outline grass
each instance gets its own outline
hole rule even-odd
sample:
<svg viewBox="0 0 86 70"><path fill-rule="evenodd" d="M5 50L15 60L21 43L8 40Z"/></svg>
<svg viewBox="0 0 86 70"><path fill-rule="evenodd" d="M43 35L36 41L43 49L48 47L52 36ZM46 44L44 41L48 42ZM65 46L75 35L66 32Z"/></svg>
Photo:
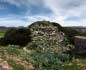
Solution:
<svg viewBox="0 0 86 70"><path fill-rule="evenodd" d="M12 60L8 60L8 64L12 67L13 67L13 70L24 70L24 66L20 64L18 64L14 61Z"/></svg>
<svg viewBox="0 0 86 70"><path fill-rule="evenodd" d="M60 70L84 70L83 67L75 64L71 65L67 65L59 67Z"/></svg>
<svg viewBox="0 0 86 70"><path fill-rule="evenodd" d="M4 32L0 32L0 38L4 36Z"/></svg>
<svg viewBox="0 0 86 70"><path fill-rule="evenodd" d="M3 53L4 53L4 60L2 57L3 60L7 61L9 65L14 69L12 70L25 70L25 66L29 67L30 66L26 65L30 63L36 68L32 70L86 70L86 58L82 59L84 58L74 58L71 62L67 61L68 60L68 57L66 58L63 57L66 57L66 55L60 54L50 51L49 50L45 52L46 51L39 51L39 52L35 50L33 52L32 49L30 53L23 50L22 49L14 48L12 48L16 46L11 46L11 45L7 47L1 47L0 50L0 54ZM59 59L64 58L66 61L64 62L63 62ZM10 57L8 58L13 57L11 58L16 57L15 59L8 59L6 56ZM17 58L21 61L19 62L16 61ZM28 62L27 63L27 64L24 64L23 60L24 61ZM0 55L0 59L1 57L3 55ZM31 69L26 69L29 70ZM8 53L5 53L6 52Z"/></svg>
<svg viewBox="0 0 86 70"><path fill-rule="evenodd" d="M62 66L59 67L60 70L86 70L86 58L85 60L81 59L80 58L77 62L75 58L75 61L68 64L66 64ZM83 62L84 60L84 64Z"/></svg>

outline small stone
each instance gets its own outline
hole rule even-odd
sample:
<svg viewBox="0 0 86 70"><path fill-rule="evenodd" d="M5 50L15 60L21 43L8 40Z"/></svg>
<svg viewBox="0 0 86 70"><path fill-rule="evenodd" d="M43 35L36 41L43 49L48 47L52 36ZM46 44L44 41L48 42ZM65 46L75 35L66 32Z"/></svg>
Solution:
<svg viewBox="0 0 86 70"><path fill-rule="evenodd" d="M33 65L31 64L30 63L29 68L30 70L34 70L35 69Z"/></svg>
<svg viewBox="0 0 86 70"><path fill-rule="evenodd" d="M2 62L0 68L1 66L1 70L12 70L13 69L9 66L7 61L3 61L5 62ZM11 68L12 69L10 69L10 68Z"/></svg>
<svg viewBox="0 0 86 70"><path fill-rule="evenodd" d="M71 63L68 64L69 66L73 64Z"/></svg>

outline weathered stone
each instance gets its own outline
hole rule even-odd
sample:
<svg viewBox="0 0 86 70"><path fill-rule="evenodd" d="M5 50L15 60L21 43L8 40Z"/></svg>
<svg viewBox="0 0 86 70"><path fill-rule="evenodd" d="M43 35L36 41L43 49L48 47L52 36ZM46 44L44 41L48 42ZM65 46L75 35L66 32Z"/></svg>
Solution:
<svg viewBox="0 0 86 70"><path fill-rule="evenodd" d="M4 62L0 63L0 70L12 70L12 67L10 67L7 61L2 61Z"/></svg>
<svg viewBox="0 0 86 70"><path fill-rule="evenodd" d="M74 37L75 39L75 48L78 50L86 49L86 37L82 36L76 36Z"/></svg>
<svg viewBox="0 0 86 70"><path fill-rule="evenodd" d="M62 42L64 39L65 38L66 38L65 34L59 30L59 26L54 26L50 21L49 23L47 22L40 23L42 22L38 23L36 23L35 25L35 23L30 26L30 29L32 33L31 37L32 35L32 45L33 45L34 43L34 46L32 46L33 48L36 46L39 47L41 46L42 49L46 47L48 48L49 47L58 47L56 46L60 47L61 45L58 45L58 42ZM30 46L31 46L31 45L28 45ZM64 45L62 45L62 46L63 46Z"/></svg>

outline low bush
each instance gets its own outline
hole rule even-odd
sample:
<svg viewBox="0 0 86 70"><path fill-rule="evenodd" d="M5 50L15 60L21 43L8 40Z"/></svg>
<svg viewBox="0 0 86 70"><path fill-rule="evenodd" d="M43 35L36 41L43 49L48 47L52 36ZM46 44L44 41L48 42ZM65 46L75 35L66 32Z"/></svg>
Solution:
<svg viewBox="0 0 86 70"><path fill-rule="evenodd" d="M31 41L31 36L30 38L31 33L29 29L25 28L16 29L18 28L14 29L11 29L6 32L3 39L2 37L0 41L1 43L1 45L6 45L10 44L15 45L25 46L26 45Z"/></svg>
<svg viewBox="0 0 86 70"><path fill-rule="evenodd" d="M20 49L17 49L16 46L12 45L10 45L6 47L1 47L0 49L0 53L3 54L2 58L5 54L8 55L13 55L17 56L20 55Z"/></svg>
<svg viewBox="0 0 86 70"><path fill-rule="evenodd" d="M25 70L23 65L19 64L18 65L15 61L11 60L8 60L8 64L14 68L11 70Z"/></svg>
<svg viewBox="0 0 86 70"><path fill-rule="evenodd" d="M8 45L8 41L4 38L0 38L0 45L7 46Z"/></svg>
<svg viewBox="0 0 86 70"><path fill-rule="evenodd" d="M58 67L66 62L70 61L69 60L69 55L68 54L60 53L60 54L53 51L49 51L51 50L43 52L38 53L40 52L35 52L30 55L32 60L29 61L34 65L36 70L58 70Z"/></svg>

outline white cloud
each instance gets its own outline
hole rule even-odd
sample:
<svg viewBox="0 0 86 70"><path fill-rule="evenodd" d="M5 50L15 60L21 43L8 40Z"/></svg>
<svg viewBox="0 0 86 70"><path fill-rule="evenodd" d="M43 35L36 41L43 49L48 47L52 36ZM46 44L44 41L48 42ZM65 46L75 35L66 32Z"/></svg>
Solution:
<svg viewBox="0 0 86 70"><path fill-rule="evenodd" d="M20 26L23 22L23 26L25 22L26 24L24 25L27 25L31 23L32 22L39 20L47 20L54 21L59 23L63 26L72 26L70 25L74 26L72 25L78 26L76 25L83 26L83 25L86 26L86 0L0 0L0 1L5 2L7 2L14 5L18 7L22 6L26 6L28 10L27 11L25 14L25 17L24 18L28 20L26 22L22 20L18 19L14 19L13 17L13 19L9 19L9 20L5 18L2 22L0 17L0 22L1 20L0 24L1 22L6 23L12 23L10 22L14 23L18 24L17 23L19 24L20 22ZM28 15L31 14L32 11L30 11L30 7L34 5L35 6L39 6L40 8L44 6L44 7L48 7L52 12L52 14L50 16L45 13L45 16L44 14L42 15L39 14L35 15L32 14L32 16ZM74 16L82 18L78 21L74 21L77 19L70 21L64 21L67 19L71 17L75 17ZM36 7L35 10L37 10ZM40 11L39 12L40 14ZM4 21L5 20L7 21Z"/></svg>
<svg viewBox="0 0 86 70"><path fill-rule="evenodd" d="M40 3L40 5L44 3L43 1L45 0L40 1L42 0L0 0L0 2L6 2L17 6L18 7L23 6L21 5L29 7L27 6L31 5L39 5Z"/></svg>
<svg viewBox="0 0 86 70"><path fill-rule="evenodd" d="M82 20L78 21L73 21L71 22L72 21L67 21L65 26L86 26L86 20Z"/></svg>
<svg viewBox="0 0 86 70"><path fill-rule="evenodd" d="M46 21L50 20L50 18L45 16L26 16L19 18L19 16L15 15L17 17L14 17L14 15L9 15L11 16L5 17L0 18L0 25L3 26L9 26L7 27L11 26L15 27L22 26L27 26L34 22L38 21L38 20L42 21L40 20L48 20ZM22 20L23 19L25 20Z"/></svg>
<svg viewBox="0 0 86 70"><path fill-rule="evenodd" d="M86 0L45 0L46 5L52 10L54 14L56 19L54 20L58 22L59 20L59 24L60 23L65 26L78 25L82 26L85 25L86 27L86 21L84 21L83 20L84 18L86 20ZM82 18L82 19L81 18L79 23L79 21L75 21L74 19L74 21L70 21L66 22L64 20L71 17L73 17L76 16Z"/></svg>
<svg viewBox="0 0 86 70"><path fill-rule="evenodd" d="M18 19L15 19L11 17L7 17L5 18L0 18L0 26L9 26L7 27L11 26L15 27L20 26L27 26L25 24L26 22L22 20Z"/></svg>

